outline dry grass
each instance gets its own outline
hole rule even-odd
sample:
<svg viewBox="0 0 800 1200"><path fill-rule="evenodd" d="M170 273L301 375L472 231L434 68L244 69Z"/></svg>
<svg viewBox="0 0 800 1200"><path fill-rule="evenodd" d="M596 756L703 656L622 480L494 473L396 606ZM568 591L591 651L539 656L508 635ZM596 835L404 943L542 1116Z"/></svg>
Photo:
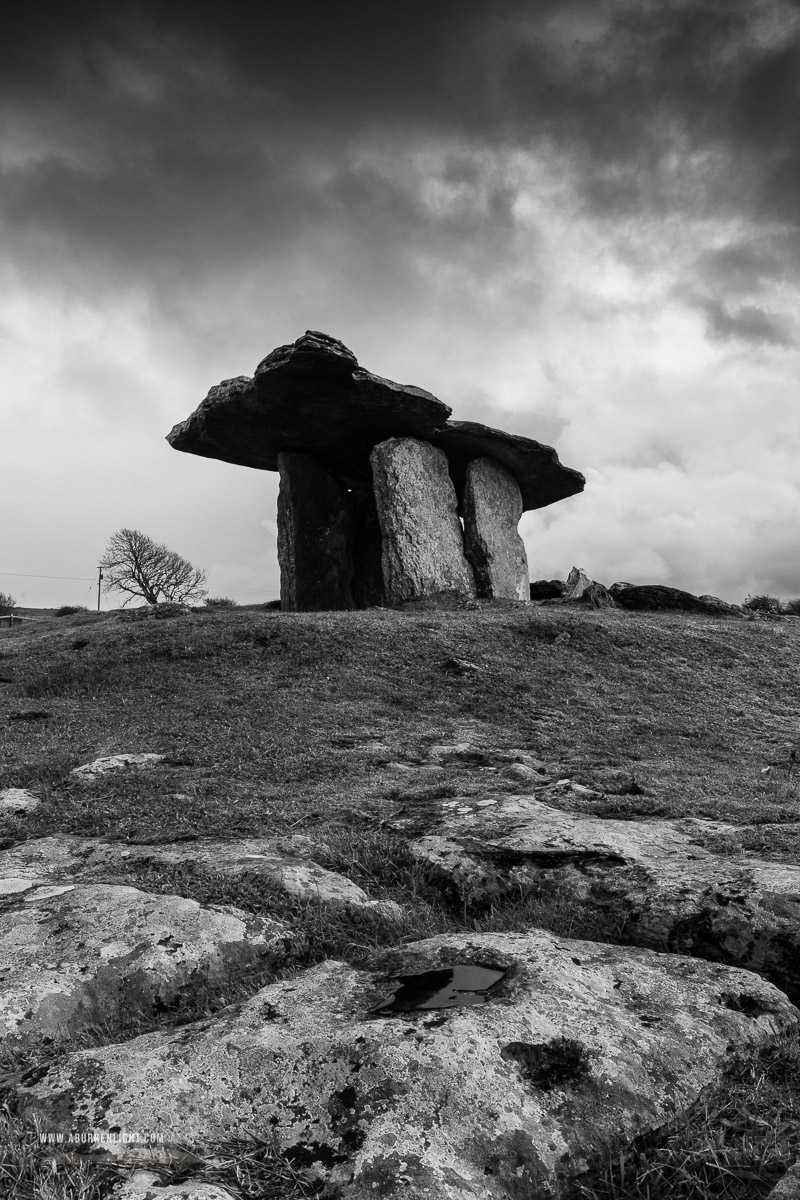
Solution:
<svg viewBox="0 0 800 1200"><path fill-rule="evenodd" d="M583 1200L753 1200L766 1196L785 1172L800 1156L800 1040L796 1035L784 1039L778 1046L755 1057L741 1061L727 1083L725 1091L694 1111L667 1137L640 1148L637 1154L621 1154L591 1179L579 1182L576 1196Z"/></svg>

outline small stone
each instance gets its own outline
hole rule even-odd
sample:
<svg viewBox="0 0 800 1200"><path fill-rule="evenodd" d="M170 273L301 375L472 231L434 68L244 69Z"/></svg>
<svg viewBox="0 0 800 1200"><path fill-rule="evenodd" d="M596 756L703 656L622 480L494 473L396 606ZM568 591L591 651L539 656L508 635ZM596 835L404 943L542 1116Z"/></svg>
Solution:
<svg viewBox="0 0 800 1200"><path fill-rule="evenodd" d="M542 775L539 770L528 766L521 762L509 764L505 769L503 773L506 778L523 783L536 784L542 785L543 781Z"/></svg>
<svg viewBox="0 0 800 1200"><path fill-rule="evenodd" d="M450 745L435 745L430 747L429 752L430 756L435 758L447 756L463 756L468 755L474 752L474 748L469 742L463 742Z"/></svg>
<svg viewBox="0 0 800 1200"><path fill-rule="evenodd" d="M110 1200L234 1200L233 1194L218 1185L191 1178L185 1179L179 1184L165 1184L155 1172L142 1170L135 1172L111 1191Z"/></svg>
<svg viewBox="0 0 800 1200"><path fill-rule="evenodd" d="M562 595L561 599L565 601L573 601L581 599L586 591L591 587L593 582L585 572L580 568L573 566L567 578L564 591Z"/></svg>
<svg viewBox="0 0 800 1200"><path fill-rule="evenodd" d="M454 657L443 660L442 668L446 673L457 675L464 675L473 673L479 671L480 667L472 661Z"/></svg>
<svg viewBox="0 0 800 1200"><path fill-rule="evenodd" d="M73 769L70 773L72 777L85 782L92 782L106 774L130 767L141 768L150 768L165 760L165 755L152 753L124 753L100 758Z"/></svg>
<svg viewBox="0 0 800 1200"><path fill-rule="evenodd" d="M22 788L8 788L0 791L0 810L18 814L34 812L40 805L40 800L31 793Z"/></svg>

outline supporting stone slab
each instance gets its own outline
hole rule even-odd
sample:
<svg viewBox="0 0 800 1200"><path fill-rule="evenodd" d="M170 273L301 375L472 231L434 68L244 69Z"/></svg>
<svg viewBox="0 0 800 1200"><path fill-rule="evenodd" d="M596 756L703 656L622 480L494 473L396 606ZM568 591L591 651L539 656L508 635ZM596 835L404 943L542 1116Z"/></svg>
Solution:
<svg viewBox="0 0 800 1200"><path fill-rule="evenodd" d="M374 493L371 489L352 489L351 498L353 507L354 529L352 594L355 607L359 609L381 606L386 602L382 566L382 538Z"/></svg>
<svg viewBox="0 0 800 1200"><path fill-rule="evenodd" d="M392 605L418 599L440 592L453 591L472 598L476 595L475 578L464 552L462 528L457 513L457 500L444 453L427 442L414 438L391 438L375 446L370 457L372 466L376 504L383 540L382 563L387 602Z"/></svg>
<svg viewBox="0 0 800 1200"><path fill-rule="evenodd" d="M527 602L529 598L528 562L524 542L516 530L523 511L520 486L508 470L491 458L483 457L474 460L467 466L463 506L466 555L474 570L478 596L485 599L513 599Z"/></svg>
<svg viewBox="0 0 800 1200"><path fill-rule="evenodd" d="M323 611L352 609L354 605L351 589L353 570L353 527L352 504L348 492L314 456L293 452L282 452L278 457L280 484L278 500L278 556L281 576L280 595L283 611Z"/></svg>

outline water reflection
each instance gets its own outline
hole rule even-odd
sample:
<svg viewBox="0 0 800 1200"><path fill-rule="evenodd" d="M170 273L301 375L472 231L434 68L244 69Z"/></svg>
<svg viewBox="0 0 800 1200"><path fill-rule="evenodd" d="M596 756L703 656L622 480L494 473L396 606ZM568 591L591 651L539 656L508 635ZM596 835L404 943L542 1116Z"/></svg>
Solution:
<svg viewBox="0 0 800 1200"><path fill-rule="evenodd" d="M506 971L479 966L458 964L452 967L412 974L398 976L398 985L392 995L373 1010L378 1013L415 1011L479 1005L486 1003L490 998L488 991L504 977Z"/></svg>

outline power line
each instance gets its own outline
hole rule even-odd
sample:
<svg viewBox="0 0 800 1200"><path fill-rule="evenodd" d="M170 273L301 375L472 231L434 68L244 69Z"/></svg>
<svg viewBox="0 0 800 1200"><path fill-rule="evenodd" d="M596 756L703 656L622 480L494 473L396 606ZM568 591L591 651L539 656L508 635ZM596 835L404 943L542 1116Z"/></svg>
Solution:
<svg viewBox="0 0 800 1200"><path fill-rule="evenodd" d="M0 576L4 576L28 578L51 579L81 581L87 581L93 584L95 581L94 577L70 577L34 574L6 572L0 570ZM254 589L233 585L233 590L250 592L254 594L261 594L264 588Z"/></svg>
<svg viewBox="0 0 800 1200"><path fill-rule="evenodd" d="M94 578L86 577L65 577L59 576L18 573L0 571L0 575L6 576L30 578L61 579L67 580L86 581L94 582Z"/></svg>

